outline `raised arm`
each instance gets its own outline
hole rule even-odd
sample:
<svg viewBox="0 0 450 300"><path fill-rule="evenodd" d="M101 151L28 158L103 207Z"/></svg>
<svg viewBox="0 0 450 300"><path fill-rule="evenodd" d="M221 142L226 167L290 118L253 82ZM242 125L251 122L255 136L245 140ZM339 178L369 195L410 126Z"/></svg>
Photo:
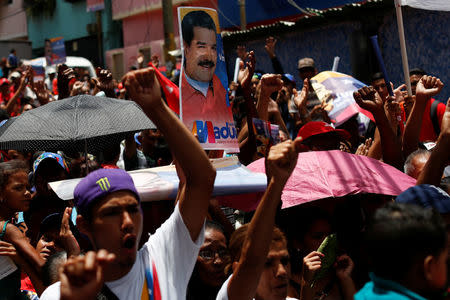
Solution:
<svg viewBox="0 0 450 300"><path fill-rule="evenodd" d="M418 148L419 138L422 125L423 113L431 97L439 93L443 87L443 83L441 82L439 78L424 75L419 81L416 88L416 99L413 105L412 110L407 120L403 137L403 153L404 157L406 157Z"/></svg>
<svg viewBox="0 0 450 300"><path fill-rule="evenodd" d="M444 169L450 161L450 97L447 102L446 109L442 120L441 127L441 132L438 138L436 145L433 150L423 170L419 176L416 184L431 184L436 186L440 186L439 185Z"/></svg>
<svg viewBox="0 0 450 300"><path fill-rule="evenodd" d="M296 148L300 143L300 139L293 141L290 140L276 145L271 148L266 161L266 171L269 183L266 191L261 200L249 226L246 238L242 249L242 253L239 261L228 284L227 291L229 300L244 299L253 299L255 295L259 280L265 264L271 241L277 208L281 200L282 191L296 164L298 154Z"/></svg>
<svg viewBox="0 0 450 300"><path fill-rule="evenodd" d="M13 111L18 99L19 99L26 86L31 77L32 71L30 66L26 71L24 71L21 77L19 86L17 90L14 94L12 98L7 102L5 109L8 113L9 114L13 113Z"/></svg>
<svg viewBox="0 0 450 300"><path fill-rule="evenodd" d="M383 161L394 166L395 167L400 169L402 167L403 161L400 142L392 129L385 113L383 102L378 94L371 85L368 87L364 87L355 92L354 93L354 98L359 106L371 112L375 119L377 127L379 131L383 156Z"/></svg>
<svg viewBox="0 0 450 300"><path fill-rule="evenodd" d="M284 71L282 66L276 55L276 51L275 48L277 41L278 40L271 36L267 38L266 37L265 49L271 60L273 69L275 74L284 74Z"/></svg>
<svg viewBox="0 0 450 300"><path fill-rule="evenodd" d="M124 78L123 81L131 99L141 106L143 110L146 114L163 134L173 154L184 174L186 179L184 194L180 196L179 208L184 221L190 233L192 240L196 240L203 226L208 210L209 201L213 188L216 173L204 151L196 139L188 130L185 125L181 122L164 102L161 96L160 86L152 68L148 68L127 73Z"/></svg>

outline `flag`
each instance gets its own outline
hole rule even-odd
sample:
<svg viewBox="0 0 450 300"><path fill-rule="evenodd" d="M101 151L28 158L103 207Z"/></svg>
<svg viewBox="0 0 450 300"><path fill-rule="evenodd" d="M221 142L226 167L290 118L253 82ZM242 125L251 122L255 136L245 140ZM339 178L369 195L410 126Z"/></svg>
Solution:
<svg viewBox="0 0 450 300"><path fill-rule="evenodd" d="M155 71L156 76L163 90L168 105L175 113L179 115L180 114L179 107L179 89L177 85L176 85L166 77L156 68L155 69L154 65L150 62L149 61L148 66L152 67Z"/></svg>
<svg viewBox="0 0 450 300"><path fill-rule="evenodd" d="M429 10L444 11L450 11L450 1L448 0L401 0L401 5L405 5L416 8L421 9Z"/></svg>

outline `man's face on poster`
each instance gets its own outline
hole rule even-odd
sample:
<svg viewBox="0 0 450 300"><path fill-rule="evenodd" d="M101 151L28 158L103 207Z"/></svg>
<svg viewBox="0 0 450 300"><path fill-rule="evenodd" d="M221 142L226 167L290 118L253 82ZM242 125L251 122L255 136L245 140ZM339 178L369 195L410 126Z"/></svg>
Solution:
<svg viewBox="0 0 450 300"><path fill-rule="evenodd" d="M185 45L185 50L186 74L192 79L203 82L210 82L212 79L214 74L217 61L216 35L214 30L196 26L193 29L193 38L190 45Z"/></svg>

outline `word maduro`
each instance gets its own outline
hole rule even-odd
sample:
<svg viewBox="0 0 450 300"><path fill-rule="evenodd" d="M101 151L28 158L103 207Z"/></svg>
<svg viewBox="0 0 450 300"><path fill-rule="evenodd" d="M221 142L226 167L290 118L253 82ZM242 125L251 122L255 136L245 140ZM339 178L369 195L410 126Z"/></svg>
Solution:
<svg viewBox="0 0 450 300"><path fill-rule="evenodd" d="M194 121L192 131L193 134L197 134L199 142L202 143L216 143L216 139L232 139L237 138L236 128L235 128L234 124L226 122L226 126L222 127L214 127L211 121L202 121L196 120L198 121Z"/></svg>

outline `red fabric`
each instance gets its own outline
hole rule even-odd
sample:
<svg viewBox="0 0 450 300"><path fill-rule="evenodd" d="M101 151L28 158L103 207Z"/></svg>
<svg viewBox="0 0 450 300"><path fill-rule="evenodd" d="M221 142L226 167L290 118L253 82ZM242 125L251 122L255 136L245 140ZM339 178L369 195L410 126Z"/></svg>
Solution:
<svg viewBox="0 0 450 300"><path fill-rule="evenodd" d="M21 275L21 285L20 289L29 291L36 292L36 291L30 279L26 273L22 272Z"/></svg>
<svg viewBox="0 0 450 300"><path fill-rule="evenodd" d="M5 95L1 93L0 94L0 104L5 104L14 96L14 92L10 91Z"/></svg>
<svg viewBox="0 0 450 300"><path fill-rule="evenodd" d="M160 300L162 299L161 294L158 277L156 270L156 268L154 263L154 261L152 265L153 271L153 282L154 292L153 290L154 296L153 300Z"/></svg>
<svg viewBox="0 0 450 300"><path fill-rule="evenodd" d="M431 104L435 101L438 101L432 98L427 102L427 103L423 116L422 124L419 139L421 142L430 141L436 141L438 136L437 135L434 130L433 122L432 121L430 115ZM437 107L437 114L439 126L441 126L442 119L446 108L445 104L441 103L439 103Z"/></svg>
<svg viewBox="0 0 450 300"><path fill-rule="evenodd" d="M175 113L179 115L180 114L179 107L179 89L177 85L176 85L166 77L157 69L154 66L151 62L148 65L154 69L155 69L155 73L158 80L163 90L168 105Z"/></svg>
<svg viewBox="0 0 450 300"><path fill-rule="evenodd" d="M53 86L52 90L54 95L58 95L57 80L57 78L54 78L52 82L52 88Z"/></svg>
<svg viewBox="0 0 450 300"><path fill-rule="evenodd" d="M115 165L109 164L101 164L101 168L106 169L119 169L119 167Z"/></svg>

